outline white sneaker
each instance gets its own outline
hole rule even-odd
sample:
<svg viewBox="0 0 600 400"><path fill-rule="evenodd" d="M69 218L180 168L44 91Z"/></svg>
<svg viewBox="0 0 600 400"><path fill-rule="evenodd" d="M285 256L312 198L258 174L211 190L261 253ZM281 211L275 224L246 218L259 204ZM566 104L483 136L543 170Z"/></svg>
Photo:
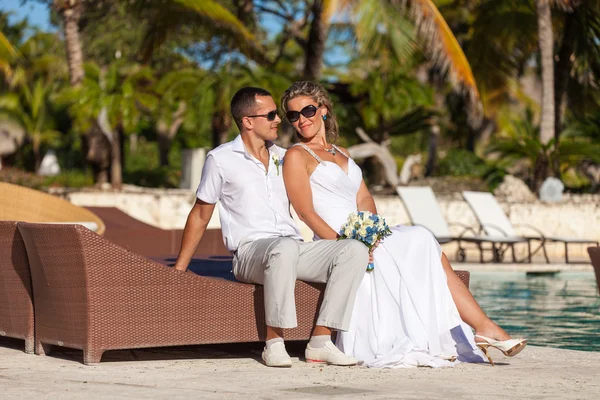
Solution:
<svg viewBox="0 0 600 400"><path fill-rule="evenodd" d="M358 361L354 358L345 354L334 345L332 341L328 341L323 348L313 348L308 344L305 351L305 358L307 363L326 363L331 365L348 366L356 365Z"/></svg>
<svg viewBox="0 0 600 400"><path fill-rule="evenodd" d="M292 363L291 359L286 350L284 343L280 342L272 344L268 349L266 346L262 354L262 358L266 365L270 367L291 367Z"/></svg>

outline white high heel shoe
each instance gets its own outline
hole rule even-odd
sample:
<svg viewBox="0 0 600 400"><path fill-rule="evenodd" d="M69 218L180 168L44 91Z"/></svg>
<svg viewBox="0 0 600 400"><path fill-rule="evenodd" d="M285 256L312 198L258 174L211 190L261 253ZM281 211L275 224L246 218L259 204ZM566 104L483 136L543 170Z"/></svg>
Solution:
<svg viewBox="0 0 600 400"><path fill-rule="evenodd" d="M527 339L511 339L503 341L498 341L494 339L479 335L475 335L475 338L479 338L484 340L484 342L476 342L476 344L482 351L486 356L493 367L495 365L493 361L488 352L488 347L493 347L501 351L505 356L512 357L516 355L522 351L525 347L527 343Z"/></svg>

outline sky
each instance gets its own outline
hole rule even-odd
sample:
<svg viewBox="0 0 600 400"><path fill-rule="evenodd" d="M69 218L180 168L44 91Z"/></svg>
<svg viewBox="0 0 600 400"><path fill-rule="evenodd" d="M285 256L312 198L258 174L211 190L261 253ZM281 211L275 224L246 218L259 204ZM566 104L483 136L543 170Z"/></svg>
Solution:
<svg viewBox="0 0 600 400"><path fill-rule="evenodd" d="M19 21L26 17L31 25L38 27L43 30L53 30L49 20L49 13L48 9L45 5L33 1L29 1L23 5L21 5L21 0L0 0L0 10L5 11L10 11L14 13L10 21L13 22Z"/></svg>

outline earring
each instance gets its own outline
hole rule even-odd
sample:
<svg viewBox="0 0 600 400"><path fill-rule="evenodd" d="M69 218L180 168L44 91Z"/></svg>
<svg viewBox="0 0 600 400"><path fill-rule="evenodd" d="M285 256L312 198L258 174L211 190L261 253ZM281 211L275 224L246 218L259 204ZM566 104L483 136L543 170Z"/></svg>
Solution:
<svg viewBox="0 0 600 400"><path fill-rule="evenodd" d="M323 115L323 120L325 121L327 119L327 115Z"/></svg>

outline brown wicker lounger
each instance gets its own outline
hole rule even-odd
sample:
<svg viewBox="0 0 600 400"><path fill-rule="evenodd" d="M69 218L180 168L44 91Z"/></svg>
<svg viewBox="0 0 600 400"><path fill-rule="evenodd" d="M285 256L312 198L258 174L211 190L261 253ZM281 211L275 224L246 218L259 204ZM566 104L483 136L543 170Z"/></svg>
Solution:
<svg viewBox="0 0 600 400"><path fill-rule="evenodd" d="M84 208L75 205L61 198L36 190L4 182L0 182L0 220L36 222L70 222L91 223L95 224L97 228L96 232L101 235L104 233L105 226L102 220L92 212Z"/></svg>
<svg viewBox="0 0 600 400"><path fill-rule="evenodd" d="M600 295L600 247L596 246L597 247L588 247L588 249L587 250L590 256L592 265L594 269L596 278L597 286Z"/></svg>
<svg viewBox="0 0 600 400"><path fill-rule="evenodd" d="M119 247L81 226L19 223L18 227L24 239L30 263L35 303L36 353L47 354L50 344L83 349L85 365L98 363L105 350L214 343L251 342L265 340L263 293L261 286L234 282L229 279L174 272L167 266L152 261ZM324 285L298 281L295 288L298 322L298 328L285 331L287 340L307 340L315 320ZM217 271L213 276L221 276L231 268L230 257L212 257L204 260L202 270ZM460 276L468 283L468 272Z"/></svg>
<svg viewBox="0 0 600 400"><path fill-rule="evenodd" d="M25 340L25 352L34 353L34 317L30 271L25 246L17 227L17 221L0 221L0 336L6 336Z"/></svg>
<svg viewBox="0 0 600 400"><path fill-rule="evenodd" d="M156 257L168 254L177 254L180 248L183 230L179 229L168 230L159 228L145 223L132 217L115 207L85 207L102 219L106 226L106 230L103 236L110 241L137 254L147 257ZM200 255L230 255L224 245L220 229L207 229L195 254Z"/></svg>

